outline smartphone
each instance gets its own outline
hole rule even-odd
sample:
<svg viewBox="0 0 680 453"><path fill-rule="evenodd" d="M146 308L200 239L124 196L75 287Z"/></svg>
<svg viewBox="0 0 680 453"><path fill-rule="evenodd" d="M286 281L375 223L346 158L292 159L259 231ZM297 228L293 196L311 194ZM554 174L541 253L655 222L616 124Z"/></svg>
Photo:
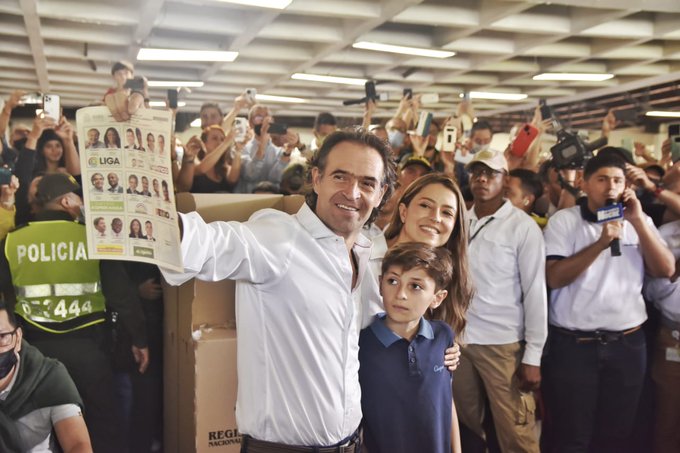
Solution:
<svg viewBox="0 0 680 453"><path fill-rule="evenodd" d="M680 136L680 123L675 123L673 124L669 124L668 129L668 134L669 138L673 137L674 136Z"/></svg>
<svg viewBox="0 0 680 453"><path fill-rule="evenodd" d="M539 102L540 106L540 110L542 119L543 120L551 119L553 117L553 113L551 107L547 105L547 101L545 99L541 99Z"/></svg>
<svg viewBox="0 0 680 453"><path fill-rule="evenodd" d="M680 136L674 136L670 138L671 146L671 155L673 163L680 161Z"/></svg>
<svg viewBox="0 0 680 453"><path fill-rule="evenodd" d="M422 111L420 115L418 123L416 129L416 134L420 135L424 137L428 136L433 116L431 112L426 111Z"/></svg>
<svg viewBox="0 0 680 453"><path fill-rule="evenodd" d="M271 134L278 134L283 135L287 133L287 126L286 124L278 123L270 123L268 132Z"/></svg>
<svg viewBox="0 0 680 453"><path fill-rule="evenodd" d="M1 167L0 170L0 185L8 185L11 183L11 179L12 173L11 169L5 167Z"/></svg>
<svg viewBox="0 0 680 453"><path fill-rule="evenodd" d="M614 115L617 121L626 122L636 122L638 115L637 109L633 108L627 109L614 110Z"/></svg>
<svg viewBox="0 0 680 453"><path fill-rule="evenodd" d="M413 91L412 93L412 88L404 88L403 91L403 97L407 97L408 100L412 99Z"/></svg>
<svg viewBox="0 0 680 453"><path fill-rule="evenodd" d="M168 107L171 109L176 109L178 106L178 93L177 89L169 89L167 91Z"/></svg>
<svg viewBox="0 0 680 453"><path fill-rule="evenodd" d="M124 88L129 89L133 92L143 92L144 90L144 81L143 77L139 76L127 80L124 86Z"/></svg>
<svg viewBox="0 0 680 453"><path fill-rule="evenodd" d="M45 94L43 97L43 113L45 117L49 117L54 119L58 121L61 115L60 106L60 98L58 95L50 94Z"/></svg>
<svg viewBox="0 0 680 453"><path fill-rule="evenodd" d="M249 103L254 104L256 103L257 91L255 88L248 88L245 90L246 98L249 102Z"/></svg>
<svg viewBox="0 0 680 453"><path fill-rule="evenodd" d="M20 98L20 103L21 105L32 104L41 104L43 100L43 96L42 94L38 92L33 92L35 93L30 93L26 94Z"/></svg>
<svg viewBox="0 0 680 453"><path fill-rule="evenodd" d="M455 152L456 148L457 136L457 130L456 126L446 125L443 131L443 140L441 148L441 152Z"/></svg>
<svg viewBox="0 0 680 453"><path fill-rule="evenodd" d="M373 81L367 81L365 84L365 91L366 99L369 100L373 100L377 99L376 89L375 86L375 82Z"/></svg>
<svg viewBox="0 0 680 453"><path fill-rule="evenodd" d="M526 153L529 147L538 135L539 131L534 125L527 123L522 126L519 130L512 144L511 148L511 152L514 156L519 158L523 157Z"/></svg>
<svg viewBox="0 0 680 453"><path fill-rule="evenodd" d="M236 143L241 143L246 140L247 133L248 119L241 117L236 117L234 121L235 139L234 137Z"/></svg>
<svg viewBox="0 0 680 453"><path fill-rule="evenodd" d="M439 102L439 97L438 93L424 93L423 95L422 93L420 100L421 104L435 104Z"/></svg>

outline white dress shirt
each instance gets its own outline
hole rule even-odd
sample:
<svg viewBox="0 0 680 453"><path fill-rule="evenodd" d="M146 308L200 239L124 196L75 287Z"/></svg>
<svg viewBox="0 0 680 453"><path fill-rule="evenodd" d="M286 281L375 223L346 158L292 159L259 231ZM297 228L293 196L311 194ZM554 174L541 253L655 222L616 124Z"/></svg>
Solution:
<svg viewBox="0 0 680 453"><path fill-rule="evenodd" d="M467 314L467 325L464 335L464 341L469 344L496 345L509 344L525 340L526 345L522 363L539 366L547 334L547 301L545 281L545 255L543 237L540 229L532 218L507 201L492 215L478 219L473 206L468 212L470 245L469 250L470 270L475 289L475 293Z"/></svg>
<svg viewBox="0 0 680 453"><path fill-rule="evenodd" d="M654 278L648 277L646 281L644 291L645 297L654 302L655 305L667 319L680 323L680 278L673 283L667 278ZM680 220L661 225L659 232L661 236L666 242L673 253L676 260L680 259Z"/></svg>
<svg viewBox="0 0 680 453"><path fill-rule="evenodd" d="M644 262L638 236L632 224L624 220L620 243L622 255L613 258L609 250L602 251L592 264L579 275L571 284L551 291L549 319L551 325L573 330L592 331L599 330L622 331L642 324L647 318L642 292L644 273ZM581 205L557 211L550 219L545 229L546 254L548 258L568 258L594 243L600 238L603 225L585 220L581 212ZM650 218L646 216L646 221L655 232L657 231Z"/></svg>
<svg viewBox="0 0 680 453"><path fill-rule="evenodd" d="M177 273L164 269L163 274L168 282L177 286L193 277L211 281L236 279L236 310L238 333L238 391L236 414L239 431L261 440L299 445L316 446L332 445L347 437L357 429L362 417L360 402L357 307L361 291L352 290L352 267L344 239L327 228L305 203L295 216L269 209L256 212L247 223L215 222L206 224L197 213L182 214L184 233L181 245L185 272ZM376 280L366 273L371 242L360 235L353 248L358 264L357 289L363 284L373 284L374 298L379 298Z"/></svg>

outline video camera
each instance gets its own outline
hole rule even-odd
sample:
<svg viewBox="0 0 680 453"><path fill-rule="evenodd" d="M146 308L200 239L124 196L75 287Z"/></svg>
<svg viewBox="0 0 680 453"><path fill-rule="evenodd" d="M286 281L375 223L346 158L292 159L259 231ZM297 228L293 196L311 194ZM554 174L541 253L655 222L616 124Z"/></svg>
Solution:
<svg viewBox="0 0 680 453"><path fill-rule="evenodd" d="M589 159L593 157L593 151L606 145L609 140L605 137L601 137L592 142L587 142L577 134L564 128L553 110L551 113L554 127L557 131L557 143L550 149L556 170L567 169L577 169L582 168Z"/></svg>

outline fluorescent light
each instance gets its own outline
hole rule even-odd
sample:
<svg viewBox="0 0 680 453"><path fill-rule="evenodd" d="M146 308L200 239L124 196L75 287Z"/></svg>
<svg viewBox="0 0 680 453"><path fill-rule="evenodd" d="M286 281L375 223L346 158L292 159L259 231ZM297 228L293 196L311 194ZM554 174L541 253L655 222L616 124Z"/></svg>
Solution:
<svg viewBox="0 0 680 453"><path fill-rule="evenodd" d="M201 81L148 81L148 86L151 87L171 87L169 88L176 87L202 87L205 83Z"/></svg>
<svg viewBox="0 0 680 453"><path fill-rule="evenodd" d="M515 93L486 92L475 91L471 91L469 94L471 99L479 99L502 100L517 101L522 100L527 98L529 96L527 94ZM459 97L463 98L465 94L461 93Z"/></svg>
<svg viewBox="0 0 680 453"><path fill-rule="evenodd" d="M292 0L217 0L222 2L250 6L275 9L284 9L289 6Z"/></svg>
<svg viewBox="0 0 680 453"><path fill-rule="evenodd" d="M648 111L647 113L646 111L646 116L659 117L680 118L680 111Z"/></svg>
<svg viewBox="0 0 680 453"><path fill-rule="evenodd" d="M371 42L365 42L363 41L354 43L352 47L360 49L371 50L385 52L402 54L436 58L446 58L454 56L456 52L411 47L386 44Z"/></svg>
<svg viewBox="0 0 680 453"><path fill-rule="evenodd" d="M255 98L259 101L277 102L288 103L303 103L308 102L304 99L295 97L280 96L261 94L257 94Z"/></svg>
<svg viewBox="0 0 680 453"><path fill-rule="evenodd" d="M201 117L197 118L190 123L190 126L196 128L200 128L201 126Z"/></svg>
<svg viewBox="0 0 680 453"><path fill-rule="evenodd" d="M367 81L367 79L364 79L341 77L320 75L303 73L294 73L290 78L297 80L302 80L319 82L330 83L353 85L363 86Z"/></svg>
<svg viewBox="0 0 680 453"><path fill-rule="evenodd" d="M137 60L168 61L197 61L220 62L231 62L235 60L239 52L225 51L193 50L175 49L142 48L138 51Z"/></svg>
<svg viewBox="0 0 680 453"><path fill-rule="evenodd" d="M543 73L533 77L533 80L552 81L602 81L609 80L615 76L612 74L598 73Z"/></svg>
<svg viewBox="0 0 680 453"><path fill-rule="evenodd" d="M166 107L166 101L150 101L149 104L150 107ZM182 101L179 101L178 103L178 107L182 107L186 106L186 102Z"/></svg>

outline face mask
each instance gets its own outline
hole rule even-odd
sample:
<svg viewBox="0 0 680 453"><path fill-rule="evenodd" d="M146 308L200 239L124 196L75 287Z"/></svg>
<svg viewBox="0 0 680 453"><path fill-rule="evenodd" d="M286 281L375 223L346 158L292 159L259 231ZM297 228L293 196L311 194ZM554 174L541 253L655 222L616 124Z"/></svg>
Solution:
<svg viewBox="0 0 680 453"><path fill-rule="evenodd" d="M10 372L17 363L17 356L15 352L15 348L2 353L0 353L0 379L4 379Z"/></svg>
<svg viewBox="0 0 680 453"><path fill-rule="evenodd" d="M490 145L488 144L482 144L474 143L472 148L471 151L472 154L475 154L481 151L485 151L488 150Z"/></svg>
<svg viewBox="0 0 680 453"><path fill-rule="evenodd" d="M399 148L403 145L405 137L405 134L398 130L391 130L389 131L388 132L388 138L389 142L393 149L394 148Z"/></svg>

